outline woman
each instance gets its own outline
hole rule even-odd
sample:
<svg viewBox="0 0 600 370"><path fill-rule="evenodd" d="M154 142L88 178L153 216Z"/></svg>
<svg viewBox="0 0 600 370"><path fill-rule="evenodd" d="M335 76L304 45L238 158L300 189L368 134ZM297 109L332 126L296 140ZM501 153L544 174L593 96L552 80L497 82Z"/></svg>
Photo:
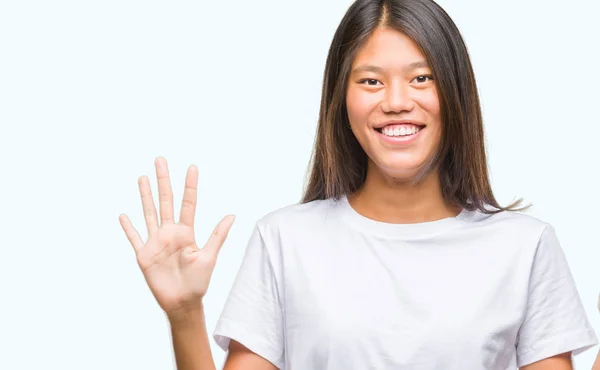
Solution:
<svg viewBox="0 0 600 370"><path fill-rule="evenodd" d="M224 369L461 369L572 369L571 356L598 343L587 319L570 272L552 226L517 212L520 201L503 208L494 198L488 178L481 113L473 71L461 35L448 15L432 1L390 0L385 1L359 0L350 7L336 32L327 58L318 128L309 183L302 202L270 213L256 223L241 267L213 336L228 354ZM192 226L196 204L197 168L189 167L179 223L174 223L172 195L166 161L158 157L156 165L160 196L160 227L147 178L142 176L139 183L149 236L145 245L125 215L119 219L136 252L139 264L152 291L170 321L178 369L214 369L202 304L218 252L233 221L233 215L223 218L203 249L197 249Z"/></svg>

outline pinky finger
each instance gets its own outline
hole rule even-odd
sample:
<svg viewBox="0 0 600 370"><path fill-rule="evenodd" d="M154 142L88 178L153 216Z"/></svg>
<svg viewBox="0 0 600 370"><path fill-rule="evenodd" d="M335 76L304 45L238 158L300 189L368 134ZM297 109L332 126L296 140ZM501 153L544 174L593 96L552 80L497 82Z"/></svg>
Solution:
<svg viewBox="0 0 600 370"><path fill-rule="evenodd" d="M135 228L134 228L129 219L127 215L121 214L119 218L120 223L129 241L133 247L136 253L138 253L144 244L139 234Z"/></svg>

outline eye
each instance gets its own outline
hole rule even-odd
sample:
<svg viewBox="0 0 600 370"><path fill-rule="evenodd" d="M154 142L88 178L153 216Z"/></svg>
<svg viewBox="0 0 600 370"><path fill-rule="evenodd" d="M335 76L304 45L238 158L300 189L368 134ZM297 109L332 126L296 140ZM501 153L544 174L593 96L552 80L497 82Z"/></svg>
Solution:
<svg viewBox="0 0 600 370"><path fill-rule="evenodd" d="M364 84L366 81L368 86L376 86L377 82L381 82L375 79L363 79L359 81L360 84Z"/></svg>
<svg viewBox="0 0 600 370"><path fill-rule="evenodd" d="M421 76L417 76L414 80L417 80L417 82L422 83L427 82L427 80L425 79L430 78L428 79L433 80L433 76L429 75L419 75Z"/></svg>

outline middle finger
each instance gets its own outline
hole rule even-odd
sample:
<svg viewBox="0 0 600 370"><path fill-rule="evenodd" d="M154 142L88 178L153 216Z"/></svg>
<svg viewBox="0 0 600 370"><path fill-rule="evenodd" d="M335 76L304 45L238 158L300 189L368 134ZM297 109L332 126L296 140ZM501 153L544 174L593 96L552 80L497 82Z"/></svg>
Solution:
<svg viewBox="0 0 600 370"><path fill-rule="evenodd" d="M170 181L168 167L166 159L162 157L158 157L155 161L157 180L158 178L159 199L159 203L161 223L174 223L173 196Z"/></svg>

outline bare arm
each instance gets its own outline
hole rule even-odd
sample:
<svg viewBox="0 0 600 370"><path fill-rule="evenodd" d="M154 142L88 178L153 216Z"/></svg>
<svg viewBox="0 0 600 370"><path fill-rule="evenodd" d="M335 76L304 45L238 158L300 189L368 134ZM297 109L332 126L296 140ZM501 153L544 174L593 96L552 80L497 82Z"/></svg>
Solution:
<svg viewBox="0 0 600 370"><path fill-rule="evenodd" d="M174 353L178 370L216 370L210 346L205 320L203 305L197 308L183 313L169 316Z"/></svg>
<svg viewBox="0 0 600 370"><path fill-rule="evenodd" d="M168 317L171 325L171 331L176 362L178 370L216 370L210 346L209 338L206 326L205 317L203 307L173 316ZM243 370L247 369L260 370L278 370L275 366L265 359L250 350L236 341L232 340L230 344L227 358L224 370Z"/></svg>
<svg viewBox="0 0 600 370"><path fill-rule="evenodd" d="M224 370L244 370L248 369L259 370L278 370L278 368L268 361L250 350L238 342L232 340L229 346L229 353L225 365Z"/></svg>
<svg viewBox="0 0 600 370"><path fill-rule="evenodd" d="M562 354L551 357L531 364L520 368L520 370L573 370L572 362L571 357L571 352L567 352Z"/></svg>
<svg viewBox="0 0 600 370"><path fill-rule="evenodd" d="M593 366L592 370L600 370L600 352L599 352L593 365Z"/></svg>

